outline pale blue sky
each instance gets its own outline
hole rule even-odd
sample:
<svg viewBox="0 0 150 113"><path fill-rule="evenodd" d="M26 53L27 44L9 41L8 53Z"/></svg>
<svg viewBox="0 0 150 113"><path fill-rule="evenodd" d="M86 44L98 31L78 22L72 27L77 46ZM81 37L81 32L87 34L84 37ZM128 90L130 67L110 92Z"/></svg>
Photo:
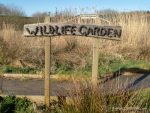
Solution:
<svg viewBox="0 0 150 113"><path fill-rule="evenodd" d="M73 8L73 9L77 8L78 10L82 8L83 8L87 9L83 12L90 12L93 7L96 9L100 10L101 9L111 9L120 11L141 10L150 10L150 0L0 0L0 3L7 5L12 5L17 6L23 9L28 16L29 16L36 12L54 12L57 7L58 10L69 9Z"/></svg>

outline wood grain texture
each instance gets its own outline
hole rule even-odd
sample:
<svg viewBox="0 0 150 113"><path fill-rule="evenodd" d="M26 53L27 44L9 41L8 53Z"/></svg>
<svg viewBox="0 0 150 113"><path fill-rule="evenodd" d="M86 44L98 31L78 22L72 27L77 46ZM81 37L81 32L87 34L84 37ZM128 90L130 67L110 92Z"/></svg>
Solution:
<svg viewBox="0 0 150 113"><path fill-rule="evenodd" d="M87 25L71 24L56 24L44 23L40 23L38 24L30 24L24 25L24 36L28 37L45 36L56 36L71 35L78 36L91 37L100 38L109 39L113 39L120 40L121 38L122 30L120 26L105 26L91 25Z"/></svg>
<svg viewBox="0 0 150 113"><path fill-rule="evenodd" d="M50 85L50 81L51 67L51 37L44 37L45 39L45 73L44 88L45 102L46 107L48 107L49 109L50 105L50 101L51 103L50 96L51 90ZM49 17L45 17L45 21L43 22L47 23L50 23L50 17L48 16Z"/></svg>

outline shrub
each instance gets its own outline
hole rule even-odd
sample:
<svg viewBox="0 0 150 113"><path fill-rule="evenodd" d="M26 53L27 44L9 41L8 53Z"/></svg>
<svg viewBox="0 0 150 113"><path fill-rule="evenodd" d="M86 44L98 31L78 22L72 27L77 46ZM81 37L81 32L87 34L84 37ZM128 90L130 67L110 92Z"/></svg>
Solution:
<svg viewBox="0 0 150 113"><path fill-rule="evenodd" d="M0 113L35 113L33 109L32 104L28 99L24 98L17 98L14 96L8 96L4 97L4 98L0 103Z"/></svg>

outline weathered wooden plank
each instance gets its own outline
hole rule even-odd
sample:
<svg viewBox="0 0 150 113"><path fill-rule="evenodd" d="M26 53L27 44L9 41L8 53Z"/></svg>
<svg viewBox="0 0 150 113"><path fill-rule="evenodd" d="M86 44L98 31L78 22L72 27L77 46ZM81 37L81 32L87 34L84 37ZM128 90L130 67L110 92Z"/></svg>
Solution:
<svg viewBox="0 0 150 113"><path fill-rule="evenodd" d="M120 26L105 26L91 25L87 25L71 24L56 24L41 23L37 24L30 24L24 25L24 36L30 37L41 36L55 36L68 35L83 36L99 38L112 39L120 40L121 38L122 30Z"/></svg>

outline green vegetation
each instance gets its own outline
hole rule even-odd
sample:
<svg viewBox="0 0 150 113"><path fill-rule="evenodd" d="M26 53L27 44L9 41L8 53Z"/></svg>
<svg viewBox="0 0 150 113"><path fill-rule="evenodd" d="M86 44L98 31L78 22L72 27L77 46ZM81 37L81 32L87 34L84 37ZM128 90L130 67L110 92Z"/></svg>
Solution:
<svg viewBox="0 0 150 113"><path fill-rule="evenodd" d="M90 76L91 74L91 64L90 66L86 65L85 68L81 69L77 69L73 68L73 66L66 64L64 65L58 66L56 71L55 74L59 74L62 75L60 74L65 75L72 75L79 76L77 75L81 76L80 75Z"/></svg>
<svg viewBox="0 0 150 113"><path fill-rule="evenodd" d="M141 60L135 60L129 59L123 60L116 58L117 59L112 58L108 58L107 56L104 57L99 59L99 75L101 76L105 76L105 74L111 74L119 70L124 69L130 69L135 68L141 70L146 71L150 70L150 62L148 62ZM91 65L87 65L85 68L81 69L75 69L69 65L64 65L57 67L56 72L55 70L54 74L63 75L70 76L68 75L81 76L91 76ZM19 73L26 74L35 74L43 70L44 69L39 68L23 67L17 67L11 66L7 65L9 66L1 66L0 69L0 73L10 73L21 74ZM133 73L136 72L135 73L139 70L134 70L136 71L132 71Z"/></svg>
<svg viewBox="0 0 150 113"><path fill-rule="evenodd" d="M129 59L131 60L117 61L113 60L112 62L108 62L110 63L105 65L99 66L99 73L101 73L103 75L108 73L112 73L118 71L118 70L123 68L126 69L134 68L141 69L149 70L150 68L150 62L148 62L140 60L133 60ZM135 71L133 73L137 71L135 69Z"/></svg>
<svg viewBox="0 0 150 113"><path fill-rule="evenodd" d="M33 107L32 102L25 98L17 98L14 96L7 96L5 97L0 99L0 113L35 113L33 109Z"/></svg>
<svg viewBox="0 0 150 113"><path fill-rule="evenodd" d="M107 55L109 56L104 56L99 58L99 75L101 76L105 76L105 74L111 74L117 71L122 69L122 68L127 70L127 71L133 68L134 68L138 69L136 70L131 71L131 73L135 73L139 71L137 70L143 70L143 74L145 69L145 73L146 72L150 70L150 62L149 62L142 60L125 59L113 58L114 57ZM92 66L91 65L87 66L81 70L75 70L71 67L68 66L68 65L65 65L61 66L61 67L57 69L56 73L64 75L80 75L91 76L91 72L92 68L91 68Z"/></svg>
<svg viewBox="0 0 150 113"><path fill-rule="evenodd" d="M16 73L21 74L19 73L26 74L35 74L40 71L42 71L40 69L36 68L36 69L28 67L19 67L7 66L4 66L0 67L0 73L13 73L18 74Z"/></svg>

